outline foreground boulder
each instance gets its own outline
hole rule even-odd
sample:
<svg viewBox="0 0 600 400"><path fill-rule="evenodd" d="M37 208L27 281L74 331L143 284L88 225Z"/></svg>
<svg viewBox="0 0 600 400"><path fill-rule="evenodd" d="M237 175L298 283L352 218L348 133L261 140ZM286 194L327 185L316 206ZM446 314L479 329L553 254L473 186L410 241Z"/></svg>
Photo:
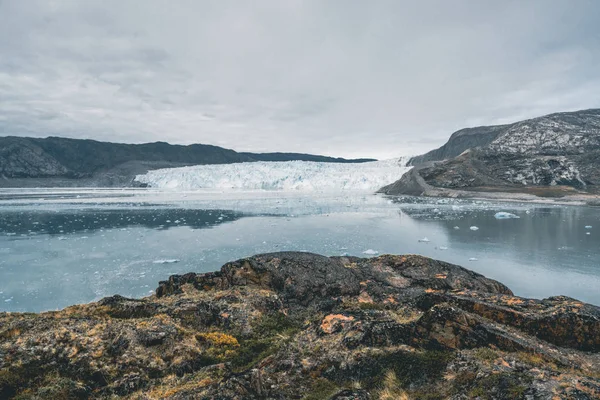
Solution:
<svg viewBox="0 0 600 400"><path fill-rule="evenodd" d="M251 257L226 264L217 273L176 275L161 283L154 296L138 300L115 296L90 304L73 306L61 311L36 314L0 313L0 398L39 399L95 398L168 399L406 399L418 398L485 399L592 399L600 397L600 309L567 297L555 297L539 301L516 297L505 285L463 268L416 255L369 258L325 257L307 253L276 253Z"/></svg>

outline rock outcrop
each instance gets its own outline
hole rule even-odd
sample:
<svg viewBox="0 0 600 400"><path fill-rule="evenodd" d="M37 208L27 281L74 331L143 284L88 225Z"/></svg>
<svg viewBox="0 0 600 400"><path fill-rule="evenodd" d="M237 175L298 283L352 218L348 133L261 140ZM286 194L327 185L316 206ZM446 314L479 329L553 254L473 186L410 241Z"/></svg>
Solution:
<svg viewBox="0 0 600 400"><path fill-rule="evenodd" d="M410 163L417 167L401 181L380 190L386 194L413 194L417 192L436 195L435 189L444 189L441 193L448 194L448 190L520 192L557 197L573 194L597 193L600 182L600 164L596 161L600 155L600 109L565 113L559 113L503 126L476 128L468 132L462 131L455 133L443 147L421 156L411 159Z"/></svg>
<svg viewBox="0 0 600 400"><path fill-rule="evenodd" d="M98 302L40 314L0 313L0 398L32 398L231 399L442 399L592 399L600 397L600 308L569 298L555 297L539 301L517 297L504 285L461 267L415 255L397 256L388 255L369 259L349 257L325 257L307 253L275 253L251 257L226 264L216 273L175 275L160 283L155 296L137 300L114 296Z"/></svg>

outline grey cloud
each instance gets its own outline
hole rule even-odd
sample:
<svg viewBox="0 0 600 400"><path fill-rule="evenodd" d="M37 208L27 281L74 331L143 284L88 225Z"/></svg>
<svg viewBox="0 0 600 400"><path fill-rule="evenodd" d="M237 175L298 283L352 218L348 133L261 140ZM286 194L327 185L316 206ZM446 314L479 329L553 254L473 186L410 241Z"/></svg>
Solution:
<svg viewBox="0 0 600 400"><path fill-rule="evenodd" d="M600 12L600 3L591 1L432 1L310 1L216 2L185 0L171 2L148 0L53 0L3 0L0 9L0 134L48 136L60 135L130 142L161 140L179 143L209 143L249 151L302 151L336 155L385 157L420 152L443 143L451 132L466 126L508 122L551 112L600 106L600 30L596 19Z"/></svg>

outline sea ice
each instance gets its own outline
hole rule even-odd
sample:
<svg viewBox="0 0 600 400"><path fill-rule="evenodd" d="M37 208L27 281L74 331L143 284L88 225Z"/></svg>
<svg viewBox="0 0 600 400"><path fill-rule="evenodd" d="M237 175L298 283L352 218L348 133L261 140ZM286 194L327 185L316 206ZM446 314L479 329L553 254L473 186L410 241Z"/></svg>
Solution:
<svg viewBox="0 0 600 400"><path fill-rule="evenodd" d="M520 217L514 214L507 212L498 212L493 216L497 219L519 219Z"/></svg>
<svg viewBox="0 0 600 400"><path fill-rule="evenodd" d="M476 231L480 229L476 226L471 226L469 229L473 231Z"/></svg>
<svg viewBox="0 0 600 400"><path fill-rule="evenodd" d="M454 227L455 230L459 230L461 228L457 226L454 226Z"/></svg>
<svg viewBox="0 0 600 400"><path fill-rule="evenodd" d="M375 250L371 249L369 249L364 251L363 250L363 254L368 255L374 255L379 254L379 252Z"/></svg>
<svg viewBox="0 0 600 400"><path fill-rule="evenodd" d="M474 257L470 258L469 257L469 261L478 261L478 259Z"/></svg>
<svg viewBox="0 0 600 400"><path fill-rule="evenodd" d="M418 239L418 243L419 242L427 243L431 241L426 237L425 237L421 239Z"/></svg>
<svg viewBox="0 0 600 400"><path fill-rule="evenodd" d="M592 226L591 225L587 225L586 227L585 225L585 229L592 229Z"/></svg>
<svg viewBox="0 0 600 400"><path fill-rule="evenodd" d="M448 247L442 246L438 247L439 250L448 250Z"/></svg>

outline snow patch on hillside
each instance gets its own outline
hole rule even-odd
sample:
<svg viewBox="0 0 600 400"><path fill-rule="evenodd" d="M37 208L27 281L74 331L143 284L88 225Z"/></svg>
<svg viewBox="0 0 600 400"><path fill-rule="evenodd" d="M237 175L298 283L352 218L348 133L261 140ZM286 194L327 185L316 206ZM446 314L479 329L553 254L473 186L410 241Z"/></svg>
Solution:
<svg viewBox="0 0 600 400"><path fill-rule="evenodd" d="M197 190L204 189L237 190L303 191L374 191L399 179L410 167L405 167L408 157L396 159L364 163L332 163L297 161L283 162L256 162L214 165L204 165L154 170L136 177L136 181L147 184L154 188L178 190Z"/></svg>

